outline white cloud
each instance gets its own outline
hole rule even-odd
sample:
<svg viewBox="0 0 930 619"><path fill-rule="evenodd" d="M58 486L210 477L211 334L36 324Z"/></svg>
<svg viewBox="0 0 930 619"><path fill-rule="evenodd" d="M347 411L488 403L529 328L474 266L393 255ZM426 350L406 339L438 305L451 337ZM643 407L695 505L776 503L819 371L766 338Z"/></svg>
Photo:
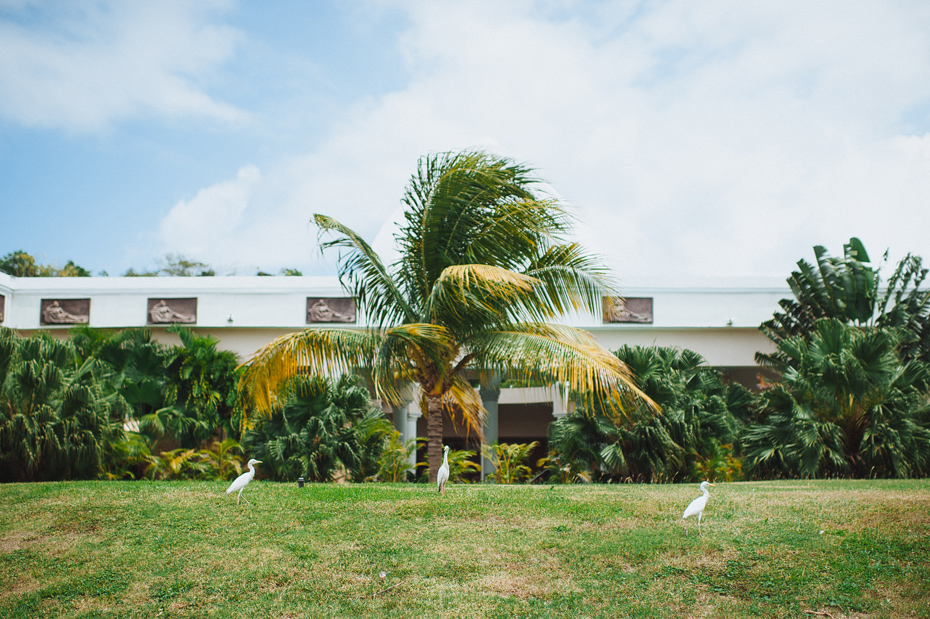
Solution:
<svg viewBox="0 0 930 619"><path fill-rule="evenodd" d="M206 18L224 3L196 4L178 1L154 2L108 2L12 6L9 16L27 8L42 12L43 27L30 22L25 25L0 17L0 114L28 126L51 127L82 132L104 129L116 120L149 116L172 118L191 116L227 122L241 122L247 115L232 105L213 99L204 88L211 73L232 56L242 35L231 28L211 25Z"/></svg>
<svg viewBox="0 0 930 619"><path fill-rule="evenodd" d="M180 200L160 223L160 234L166 253L177 253L194 258L208 260L223 257L226 262L243 248L232 244L237 242L236 233L243 221L243 216L253 199L256 187L262 179L259 169L253 165L241 168L234 180L222 182L200 190L192 200Z"/></svg>
<svg viewBox="0 0 930 619"><path fill-rule="evenodd" d="M800 257L811 258L813 244L825 244L836 254L850 235L860 236L877 259L886 248L930 256L926 214L930 193L930 150L926 117L907 120L930 103L930 14L924 6L906 3L768 3L674 1L643 5L637 13L611 2L596 6L593 18L572 17L572 2L552 20L557 4L494 2L404 4L412 24L397 45L407 62L409 82L404 89L361 103L330 123L330 136L302 157L293 157L266 171L267 181L257 185L239 224L227 232L232 246L245 247L274 268L308 260L306 223L314 211L333 215L371 240L396 208L418 156L435 151L479 146L531 164L579 209L589 245L606 256L618 275L786 275Z"/></svg>

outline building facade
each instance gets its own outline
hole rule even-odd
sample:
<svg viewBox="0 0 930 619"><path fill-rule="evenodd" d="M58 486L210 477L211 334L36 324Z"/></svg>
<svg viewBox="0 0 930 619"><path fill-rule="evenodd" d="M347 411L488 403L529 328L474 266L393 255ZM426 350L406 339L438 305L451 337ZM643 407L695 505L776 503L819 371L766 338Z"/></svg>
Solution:
<svg viewBox="0 0 930 619"><path fill-rule="evenodd" d="M76 324L108 329L148 327L156 340L173 345L181 342L166 329L173 324L182 324L217 339L221 349L232 351L245 361L262 346L281 335L308 328L366 329L366 318L334 277L153 277L15 278L0 272L0 324L27 336L40 331L64 338ZM601 316L573 315L564 317L563 323L588 330L604 347L614 350L623 345L668 346L694 350L732 379L751 386L760 370L753 359L757 351L773 352L772 344L757 328L778 310L778 300L792 296L785 280L769 279L639 280L632 278L622 281L623 298L604 298ZM485 434L487 442L545 441L549 421L568 412L570 405L558 388L518 389L491 385L478 389L489 413ZM406 406L384 407L405 439L427 434L417 401L412 398ZM447 442L461 446L469 441L463 429L447 421L444 425Z"/></svg>

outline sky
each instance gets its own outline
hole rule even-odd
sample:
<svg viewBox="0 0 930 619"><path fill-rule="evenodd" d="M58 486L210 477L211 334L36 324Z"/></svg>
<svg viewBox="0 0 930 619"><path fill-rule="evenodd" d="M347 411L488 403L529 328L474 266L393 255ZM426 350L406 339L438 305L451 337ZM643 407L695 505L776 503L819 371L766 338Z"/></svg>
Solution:
<svg viewBox="0 0 930 619"><path fill-rule="evenodd" d="M861 238L876 265L888 251L888 273L906 252L930 258L930 2L914 1L664 1L506 0L435 1L349 0L0 1L0 256L22 249L48 265L72 261L98 275L157 269L169 253L205 263L222 275L299 269L304 275L335 274L335 256L320 257L312 214L333 216L390 256L392 221L398 220L404 188L422 155L476 148L529 165L577 217L575 237L602 257L622 286L624 278L787 277L799 259L813 260L813 245L823 245L835 256L852 236Z"/></svg>

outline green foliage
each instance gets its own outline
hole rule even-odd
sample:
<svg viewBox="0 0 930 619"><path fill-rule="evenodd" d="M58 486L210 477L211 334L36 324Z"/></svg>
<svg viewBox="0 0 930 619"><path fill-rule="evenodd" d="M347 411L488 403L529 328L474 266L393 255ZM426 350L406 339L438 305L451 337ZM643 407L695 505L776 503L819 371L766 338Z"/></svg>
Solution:
<svg viewBox="0 0 930 619"><path fill-rule="evenodd" d="M110 368L92 358L82 362L73 343L40 336L17 338L10 329L0 328L0 465L0 480L32 481L97 477L102 473L112 445L123 439L122 422L129 407L112 386Z"/></svg>
<svg viewBox="0 0 930 619"><path fill-rule="evenodd" d="M102 478L110 480L137 479L142 471L146 469L152 455L150 442L147 437L137 432L131 431L124 431L123 439L118 439L109 443L101 475Z"/></svg>
<svg viewBox="0 0 930 619"><path fill-rule="evenodd" d="M476 473L480 476L481 468L480 464L472 459L477 455L477 452L470 450L460 450L450 449L448 457L450 475L448 481L456 483L467 483L473 480Z"/></svg>
<svg viewBox="0 0 930 619"><path fill-rule="evenodd" d="M158 455L149 455L146 459L148 463L145 474L149 479L170 480L193 479L230 481L243 472L243 466L234 454L242 454L242 447L233 439L226 439L222 441L214 441L208 448L199 450L183 448L163 452Z"/></svg>
<svg viewBox="0 0 930 619"><path fill-rule="evenodd" d="M164 407L168 398L169 380L167 369L174 357L172 349L152 340L150 330L140 328L112 331L81 326L71 330L71 338L83 360L94 358L108 365L113 371L113 383L132 408L131 418L137 420Z"/></svg>
<svg viewBox="0 0 930 619"><path fill-rule="evenodd" d="M808 338L798 335L777 342L779 356L786 360L787 369L781 382L763 392L761 421L745 430L744 442L748 468L757 476L803 476L903 477L930 474L930 425L927 412L927 392L930 385L930 368L918 360L902 361L899 356L899 331L851 326L827 317L816 322Z"/></svg>
<svg viewBox="0 0 930 619"><path fill-rule="evenodd" d="M156 270L152 271L145 270L138 272L131 268L123 275L127 277L145 277L164 276L181 277L204 276L216 276L215 270L207 264L193 260L179 254L167 254L165 258L161 261L161 265Z"/></svg>
<svg viewBox="0 0 930 619"><path fill-rule="evenodd" d="M418 439L414 438L402 442L400 431L394 430L389 435L379 460L379 470L378 477L380 481L396 483L406 481L415 468L410 461L417 448Z"/></svg>
<svg viewBox="0 0 930 619"><path fill-rule="evenodd" d="M22 250L17 250L10 253L0 259L0 271L16 277L90 277L92 273L69 260L64 267L60 268L53 265L37 264L34 257Z"/></svg>
<svg viewBox="0 0 930 619"><path fill-rule="evenodd" d="M184 447L195 448L211 439L220 427L234 434L238 425L233 418L237 403L237 378L236 369L239 361L233 352L217 350L217 340L209 336L197 336L189 328L173 325L167 330L178 335L182 343L182 347L172 347L165 368L165 389L163 406L140 417L140 426L161 436L166 436Z"/></svg>
<svg viewBox="0 0 930 619"><path fill-rule="evenodd" d="M246 432L242 441L244 450L252 457L262 460L264 469L276 480L293 480L301 476L310 481L329 481L342 470L354 481L362 481L378 473L378 461L391 428L379 409L371 405L370 394L357 377L345 375L336 380L298 375L290 379L294 382L287 391L288 395L270 418L263 421L254 429Z"/></svg>
<svg viewBox="0 0 930 619"><path fill-rule="evenodd" d="M631 403L624 417L619 420L607 410L594 406L581 406L575 413L550 424L550 448L551 470L556 476L607 481L629 479L640 481L697 481L706 478L708 463L715 462L714 467L719 467L721 445L728 445L729 455L724 457L725 467L718 472L725 477L739 478L739 460L732 452L743 423L753 416L755 403L751 393L738 384L725 382L718 370L706 366L703 358L693 351L664 347L624 346L614 353L637 378L640 389L660 407L660 412L641 400Z"/></svg>
<svg viewBox="0 0 930 619"><path fill-rule="evenodd" d="M799 270L792 273L787 282L796 298L780 300L779 304L784 312L776 312L771 320L764 322L760 328L776 345L789 337L809 335L817 321L823 318L834 318L845 324L897 329L899 333L899 349L904 359L917 358L930 362L930 290L919 290L929 271L922 266L921 258L909 254L899 262L882 295L880 269L873 269L867 252L859 239L853 237L844 247L843 258L831 257L823 246L815 246L816 267L802 259L798 263ZM772 354L756 353L757 362L781 372L793 361L780 352Z"/></svg>
<svg viewBox="0 0 930 619"><path fill-rule="evenodd" d="M538 441L527 444L494 443L484 446L483 452L484 457L490 460L495 469L491 477L496 483L505 484L512 484L521 483L529 479L532 469L526 464L530 457L532 451L538 446Z"/></svg>
<svg viewBox="0 0 930 619"><path fill-rule="evenodd" d="M370 376L379 397L400 402L399 388L413 383L424 401L428 435L427 458L432 480L442 460L442 414L452 415L480 435L484 410L467 378L467 372L508 372L512 379L565 382L589 395L626 397L636 393L624 368L585 331L555 324L552 319L569 312L601 313L601 297L614 290L604 266L578 244L567 241L573 222L565 206L543 193L531 169L520 164L479 151L434 154L421 158L404 194L404 219L396 236L400 258L388 266L363 238L331 217L318 214L313 218L322 233L336 237L321 244L321 250L339 249L339 280L356 301L372 327L364 332L316 328L278 338L253 356L242 382L256 404L256 414L272 405L273 397L292 375L300 371L331 375L364 368Z"/></svg>

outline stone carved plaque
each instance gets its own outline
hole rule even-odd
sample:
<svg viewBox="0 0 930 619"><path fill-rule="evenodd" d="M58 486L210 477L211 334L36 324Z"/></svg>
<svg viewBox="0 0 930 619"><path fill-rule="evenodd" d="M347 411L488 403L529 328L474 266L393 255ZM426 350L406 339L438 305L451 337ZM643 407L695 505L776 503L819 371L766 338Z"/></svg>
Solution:
<svg viewBox="0 0 930 619"><path fill-rule="evenodd" d="M307 297L306 324L329 323L354 323L356 319L356 307L354 298L327 298Z"/></svg>
<svg viewBox="0 0 930 619"><path fill-rule="evenodd" d="M632 323L653 324L653 298L638 298L604 297L602 303L604 323Z"/></svg>
<svg viewBox="0 0 930 619"><path fill-rule="evenodd" d="M41 299L40 325L89 324L90 298L86 299Z"/></svg>
<svg viewBox="0 0 930 619"><path fill-rule="evenodd" d="M4 295L0 295L0 322L3 322L5 318L5 297Z"/></svg>
<svg viewBox="0 0 930 619"><path fill-rule="evenodd" d="M147 324L168 324L183 323L188 324L196 322L197 310L197 298L149 298L147 306Z"/></svg>

